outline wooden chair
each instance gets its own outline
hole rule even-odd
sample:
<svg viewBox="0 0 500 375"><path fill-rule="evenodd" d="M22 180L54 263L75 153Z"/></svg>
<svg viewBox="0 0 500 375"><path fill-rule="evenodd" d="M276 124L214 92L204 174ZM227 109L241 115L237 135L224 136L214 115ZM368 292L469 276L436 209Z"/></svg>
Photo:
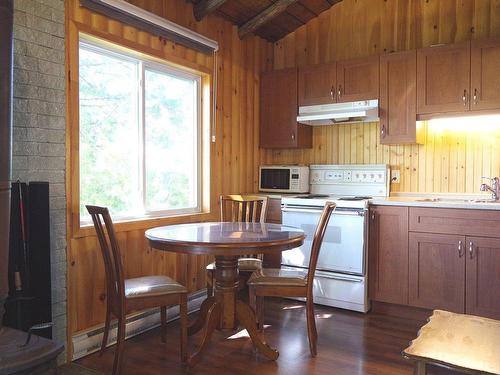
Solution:
<svg viewBox="0 0 500 375"><path fill-rule="evenodd" d="M113 314L118 320L117 345L115 355L112 375L119 374L121 369L122 356L124 347L126 316L131 311L160 307L161 323L161 336L162 342L166 342L167 306L180 304L181 341L180 346L182 363L187 361L187 289L182 285L167 276L150 276L128 279L124 279L123 268L121 261L120 252L113 225L109 212L107 208L87 205L87 209L92 218L99 242L105 266L106 276L107 302L105 326L100 352L102 354L107 344L111 318Z"/></svg>
<svg viewBox="0 0 500 375"><path fill-rule="evenodd" d="M323 239L331 214L336 207L334 203L327 203L324 208L314 235L308 271L297 271L282 269L261 269L254 272L248 280L250 305L255 308L258 326L263 330L263 311L264 297L268 296L273 297L306 297L306 309L308 336L311 355L314 357L317 353L317 332L315 323L313 293L313 286L315 271Z"/></svg>
<svg viewBox="0 0 500 375"><path fill-rule="evenodd" d="M220 197L220 215L221 221L264 223L266 218L267 210L268 198L263 196L243 195L224 195ZM251 274L256 270L262 268L262 255L247 255L240 258L238 263L240 275L240 287L244 287ZM213 294L215 275L215 263L213 262L206 267L207 275L207 294L209 298Z"/></svg>

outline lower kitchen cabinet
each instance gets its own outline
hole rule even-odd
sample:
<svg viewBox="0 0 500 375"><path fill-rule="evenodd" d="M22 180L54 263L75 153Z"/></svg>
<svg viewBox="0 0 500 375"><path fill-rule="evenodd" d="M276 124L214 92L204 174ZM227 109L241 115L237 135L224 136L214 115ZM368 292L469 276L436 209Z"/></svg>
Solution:
<svg viewBox="0 0 500 375"><path fill-rule="evenodd" d="M408 304L408 207L386 206L378 206L370 208L369 247L369 270L368 274L370 298L377 301L399 304Z"/></svg>
<svg viewBox="0 0 500 375"><path fill-rule="evenodd" d="M371 206L370 211L369 269L370 299L377 301L430 309L440 309L500 319L500 231L500 211L467 210L436 208L422 208L394 206Z"/></svg>
<svg viewBox="0 0 500 375"><path fill-rule="evenodd" d="M466 237L466 244L466 313L488 317L496 319L500 319L500 238L470 237Z"/></svg>
<svg viewBox="0 0 500 375"><path fill-rule="evenodd" d="M409 237L409 304L413 306L432 309L442 309L459 313L465 313L465 237L458 235L427 233L418 233L410 232Z"/></svg>

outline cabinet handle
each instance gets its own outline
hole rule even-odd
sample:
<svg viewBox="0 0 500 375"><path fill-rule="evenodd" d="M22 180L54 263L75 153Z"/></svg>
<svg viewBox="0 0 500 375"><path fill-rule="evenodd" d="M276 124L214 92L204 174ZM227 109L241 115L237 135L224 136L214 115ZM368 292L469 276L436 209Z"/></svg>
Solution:
<svg viewBox="0 0 500 375"><path fill-rule="evenodd" d="M471 260L473 257L473 243L471 240L469 243L469 254Z"/></svg>
<svg viewBox="0 0 500 375"><path fill-rule="evenodd" d="M332 101L336 100L335 99L335 90L333 85L332 84L330 94Z"/></svg>
<svg viewBox="0 0 500 375"><path fill-rule="evenodd" d="M385 126L386 125L382 125L381 130L381 137L384 138L385 138L386 133Z"/></svg>
<svg viewBox="0 0 500 375"><path fill-rule="evenodd" d="M371 216L371 220L374 221L376 217L375 212L372 212Z"/></svg>
<svg viewBox="0 0 500 375"><path fill-rule="evenodd" d="M462 98L464 106L468 105L467 104L467 91L465 88L464 91Z"/></svg>
<svg viewBox="0 0 500 375"><path fill-rule="evenodd" d="M339 99L342 95L342 87L343 86L339 85L338 92L338 97Z"/></svg>
<svg viewBox="0 0 500 375"><path fill-rule="evenodd" d="M458 243L458 252L459 258L462 257L463 253L462 255L462 250L463 242L460 240Z"/></svg>
<svg viewBox="0 0 500 375"><path fill-rule="evenodd" d="M477 105L478 91L476 87L474 90L473 100L473 104L476 105Z"/></svg>
<svg viewBox="0 0 500 375"><path fill-rule="evenodd" d="M291 135L291 139L294 140L295 140L295 135L293 132Z"/></svg>

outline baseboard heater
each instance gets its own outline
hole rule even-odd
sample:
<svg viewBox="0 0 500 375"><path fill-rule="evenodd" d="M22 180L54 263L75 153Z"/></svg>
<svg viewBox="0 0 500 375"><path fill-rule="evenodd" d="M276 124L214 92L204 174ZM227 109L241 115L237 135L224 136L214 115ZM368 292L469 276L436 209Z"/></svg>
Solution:
<svg viewBox="0 0 500 375"><path fill-rule="evenodd" d="M100 348L104 332L104 323L85 331L82 331L72 336L73 355L71 360L76 360L93 353L99 350ZM127 317L126 328L126 339L130 338L160 326L160 314L159 309L149 309ZM188 314L198 311L203 301L206 297L206 288L191 294L188 298ZM172 306L167 309L167 319L169 322L179 318L179 305ZM115 320L111 326L108 341L108 346L116 344L117 328L117 323Z"/></svg>

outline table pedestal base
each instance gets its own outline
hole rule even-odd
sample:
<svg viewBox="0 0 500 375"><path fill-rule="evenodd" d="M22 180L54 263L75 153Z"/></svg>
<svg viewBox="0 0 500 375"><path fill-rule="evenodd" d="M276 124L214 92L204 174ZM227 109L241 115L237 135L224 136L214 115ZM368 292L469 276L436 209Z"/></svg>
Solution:
<svg viewBox="0 0 500 375"><path fill-rule="evenodd" d="M239 322L247 331L254 345L263 355L272 360L276 360L280 353L265 343L257 327L255 314L252 308L246 303L237 299L238 285L239 276L238 273L238 256L216 256L215 287L215 297L209 297L201 304L199 315L197 319L188 329L188 334L192 335L204 328L202 340L198 351L191 356L188 362L191 367L199 362L204 351L207 347L214 331L217 327L224 330L233 330L237 328Z"/></svg>

